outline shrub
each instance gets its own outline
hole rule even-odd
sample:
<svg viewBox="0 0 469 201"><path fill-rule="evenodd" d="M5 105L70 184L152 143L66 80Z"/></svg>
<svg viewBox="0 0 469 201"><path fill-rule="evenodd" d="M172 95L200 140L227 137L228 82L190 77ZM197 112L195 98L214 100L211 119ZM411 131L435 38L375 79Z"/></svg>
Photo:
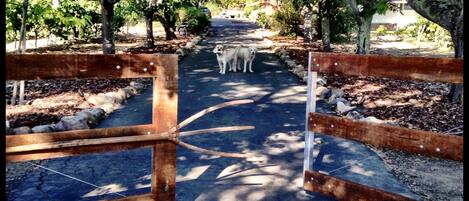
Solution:
<svg viewBox="0 0 469 201"><path fill-rule="evenodd" d="M291 2L287 2L272 16L273 20L272 25L273 28L279 31L279 35L286 36L294 36L303 35L303 32L300 26L302 23L302 19L301 15L299 11L295 10L294 6Z"/></svg>
<svg viewBox="0 0 469 201"><path fill-rule="evenodd" d="M263 12L259 12L257 16L256 23L257 24L262 27L265 28L270 28L271 24L269 16L267 16L265 12L261 11Z"/></svg>
<svg viewBox="0 0 469 201"><path fill-rule="evenodd" d="M376 29L376 34L377 36L381 36L386 35L386 31L387 31L385 26L381 25Z"/></svg>
<svg viewBox="0 0 469 201"><path fill-rule="evenodd" d="M206 28L210 26L211 22L209 16L206 14L201 10L195 7L190 7L186 8L183 8L183 9L179 11L179 24L186 24L187 26L187 31L192 34L199 34L205 30Z"/></svg>

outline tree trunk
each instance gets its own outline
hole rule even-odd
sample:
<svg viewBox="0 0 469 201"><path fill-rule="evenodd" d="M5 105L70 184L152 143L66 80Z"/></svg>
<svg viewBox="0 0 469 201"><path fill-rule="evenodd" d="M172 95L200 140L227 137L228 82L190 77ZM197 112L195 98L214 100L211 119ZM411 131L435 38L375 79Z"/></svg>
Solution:
<svg viewBox="0 0 469 201"><path fill-rule="evenodd" d="M22 13L22 17L20 35L20 43L19 47L18 52L24 53L24 52L26 49L26 24L27 14L28 4L28 0L24 0L23 2Z"/></svg>
<svg viewBox="0 0 469 201"><path fill-rule="evenodd" d="M171 40L176 38L176 36L174 32L174 29L167 25L162 26L164 27L164 29L166 36L166 40Z"/></svg>
<svg viewBox="0 0 469 201"><path fill-rule="evenodd" d="M329 52L331 51L330 38L330 27L329 18L325 17L322 18L322 24L321 22L322 28L321 26L323 49L323 51Z"/></svg>
<svg viewBox="0 0 469 201"><path fill-rule="evenodd" d="M38 31L36 29L35 34L35 48L37 48L38 35Z"/></svg>
<svg viewBox="0 0 469 201"><path fill-rule="evenodd" d="M463 0L448 1L428 0L408 0L407 4L413 8L416 12L432 22L436 23L450 32L455 48L455 58L462 58L463 56L464 45L463 40L464 35L463 32L464 28L463 17L464 19L463 10ZM463 84L453 84L448 95L448 99L455 103L462 103L463 93Z"/></svg>
<svg viewBox="0 0 469 201"><path fill-rule="evenodd" d="M448 95L452 103L461 104L463 104L463 95L464 85L462 84L452 84L450 89L450 93ZM458 37L457 35L453 34L452 33L453 44L454 42L455 56L457 58L463 58L464 45L463 42L464 42L462 37Z"/></svg>
<svg viewBox="0 0 469 201"><path fill-rule="evenodd" d="M329 16L330 8L329 1L325 0L324 5L322 8L323 10L322 14L323 13L321 20L321 29L322 37L321 35L323 46L323 51L329 52L331 51L330 38L330 14Z"/></svg>
<svg viewBox="0 0 469 201"><path fill-rule="evenodd" d="M114 12L113 9L114 4L108 0L101 0L102 23L102 31L103 43L102 47L103 51L103 54L115 54L114 34L112 30L112 20Z"/></svg>
<svg viewBox="0 0 469 201"><path fill-rule="evenodd" d="M307 5L306 8L307 9L304 16L304 43L308 43L312 42L312 32L311 28L312 24L312 9L310 5Z"/></svg>
<svg viewBox="0 0 469 201"><path fill-rule="evenodd" d="M359 17L357 21L358 27L359 27L357 39L357 47L356 54L367 54L369 53L370 43L370 37L371 25L372 17L365 18L363 17Z"/></svg>
<svg viewBox="0 0 469 201"><path fill-rule="evenodd" d="M147 41L147 47L152 49L156 46L154 44L153 27L153 16L154 12L150 12L152 11L148 12L147 12L145 16L146 27Z"/></svg>

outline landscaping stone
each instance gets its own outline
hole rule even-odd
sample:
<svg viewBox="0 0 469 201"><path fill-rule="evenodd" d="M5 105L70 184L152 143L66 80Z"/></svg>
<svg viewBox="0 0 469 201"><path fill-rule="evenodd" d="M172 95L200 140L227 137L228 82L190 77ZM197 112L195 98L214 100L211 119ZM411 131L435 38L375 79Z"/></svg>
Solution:
<svg viewBox="0 0 469 201"><path fill-rule="evenodd" d="M67 130L74 130L83 129L87 129L89 128L86 117L80 116L66 116L61 118L61 121L66 131Z"/></svg>
<svg viewBox="0 0 469 201"><path fill-rule="evenodd" d="M131 81L130 84L130 86L134 87L139 93L146 87L141 83L133 81Z"/></svg>
<svg viewBox="0 0 469 201"><path fill-rule="evenodd" d="M13 132L16 134L23 134L32 133L32 131L30 127L26 126L21 126L23 127L20 127L13 129Z"/></svg>
<svg viewBox="0 0 469 201"><path fill-rule="evenodd" d="M112 102L114 102L113 98L104 94L105 93L98 93L100 94L89 96L90 97L86 98L87 102L91 103L92 104L97 106Z"/></svg>
<svg viewBox="0 0 469 201"><path fill-rule="evenodd" d="M350 111L350 113L349 111L345 117L347 118L354 119L355 119L355 120L364 118L364 116L358 112L356 111Z"/></svg>
<svg viewBox="0 0 469 201"><path fill-rule="evenodd" d="M51 129L52 127L53 131L57 132L66 131L66 130L62 121L59 121L59 122L55 124L51 124Z"/></svg>
<svg viewBox="0 0 469 201"><path fill-rule="evenodd" d="M104 110L103 110L99 108L94 108L90 109L86 109L76 113L75 116L80 116L86 118L88 125L96 125L100 119L101 119L104 114Z"/></svg>
<svg viewBox="0 0 469 201"><path fill-rule="evenodd" d="M343 102L339 101L336 104L336 108L335 110L339 115L344 114L356 108L357 107L347 105Z"/></svg>
<svg viewBox="0 0 469 201"><path fill-rule="evenodd" d="M110 114L111 113L116 109L116 105L115 105L111 103L107 103L107 104L100 105L99 108L103 110L106 114Z"/></svg>
<svg viewBox="0 0 469 201"><path fill-rule="evenodd" d="M329 97L331 90L329 88L322 86L318 86L316 89L316 95L318 99L323 100L327 98L328 97Z"/></svg>
<svg viewBox="0 0 469 201"><path fill-rule="evenodd" d="M122 89L125 91L127 97L131 97L138 94L138 92L136 88L132 86L128 86Z"/></svg>
<svg viewBox="0 0 469 201"><path fill-rule="evenodd" d="M291 59L287 59L286 61L285 59L285 62L289 68L293 68L296 67L296 63L292 60Z"/></svg>
<svg viewBox="0 0 469 201"><path fill-rule="evenodd" d="M185 56L185 53L183 49L179 48L180 49L177 49L175 53L179 55L180 56Z"/></svg>
<svg viewBox="0 0 469 201"><path fill-rule="evenodd" d="M373 116L369 116L369 117L358 119L361 121L363 121L373 123L384 123L384 121L377 118Z"/></svg>
<svg viewBox="0 0 469 201"><path fill-rule="evenodd" d="M35 133L44 133L53 132L53 130L51 126L52 125L38 125L40 126L36 126L32 128L32 131Z"/></svg>
<svg viewBox="0 0 469 201"><path fill-rule="evenodd" d="M325 86L327 83L326 79L324 77L320 76L318 76L316 81L318 85L323 86Z"/></svg>

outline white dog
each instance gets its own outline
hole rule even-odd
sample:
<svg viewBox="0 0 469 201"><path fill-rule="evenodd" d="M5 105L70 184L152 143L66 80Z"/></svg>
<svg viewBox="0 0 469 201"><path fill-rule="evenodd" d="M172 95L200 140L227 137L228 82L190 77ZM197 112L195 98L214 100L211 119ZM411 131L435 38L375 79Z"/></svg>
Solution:
<svg viewBox="0 0 469 201"><path fill-rule="evenodd" d="M230 70L234 67L232 66L236 66L237 60L237 58L238 48L229 49L224 47L224 46L219 44L218 46L217 44L212 52L216 54L218 63L220 68L220 72L218 73L225 74L227 65L230 65Z"/></svg>
<svg viewBox="0 0 469 201"><path fill-rule="evenodd" d="M252 64L256 54L257 50L255 47L238 47L237 56L234 63L234 70L236 73L236 68L241 69L238 65L239 63L237 62L239 58L240 59L243 60L244 64L244 69L243 71L245 74L247 66L248 62L249 64L249 71L252 72L253 72L252 68Z"/></svg>

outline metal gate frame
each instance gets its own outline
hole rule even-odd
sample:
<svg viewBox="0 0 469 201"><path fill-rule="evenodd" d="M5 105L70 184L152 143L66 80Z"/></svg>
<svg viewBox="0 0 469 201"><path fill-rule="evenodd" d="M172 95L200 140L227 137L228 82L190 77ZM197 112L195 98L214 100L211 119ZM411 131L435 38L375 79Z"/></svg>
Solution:
<svg viewBox="0 0 469 201"><path fill-rule="evenodd" d="M358 55L315 52L313 58L313 53L309 52L308 68L306 118L304 172L304 189L335 197L340 200L413 200L406 197L379 189L324 174L313 170L313 153L314 133L320 133L353 140L373 145L377 147L383 147L458 161L463 161L463 137L444 134L381 124L365 122L316 113L316 80L319 73L332 73L350 75L383 77L408 80L418 80L457 83L463 83L463 59L450 58L404 57L368 55Z"/></svg>

